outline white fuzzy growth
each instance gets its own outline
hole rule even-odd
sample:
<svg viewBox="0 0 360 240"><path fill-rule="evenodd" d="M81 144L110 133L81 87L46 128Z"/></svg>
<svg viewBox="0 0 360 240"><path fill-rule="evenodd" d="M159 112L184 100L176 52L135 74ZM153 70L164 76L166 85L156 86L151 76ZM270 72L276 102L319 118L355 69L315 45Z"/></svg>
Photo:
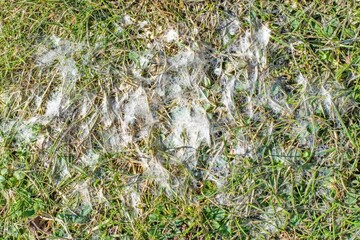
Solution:
<svg viewBox="0 0 360 240"><path fill-rule="evenodd" d="M36 148L41 149L42 149L45 141L46 141L47 137L43 134L39 134L36 138L35 145Z"/></svg>
<svg viewBox="0 0 360 240"><path fill-rule="evenodd" d="M122 138L121 138L119 133L117 131L113 130L109 135L109 137L108 142L111 147L111 149L116 151L122 148L120 148L123 144ZM131 141L131 137L128 141L124 141L127 142Z"/></svg>
<svg viewBox="0 0 360 240"><path fill-rule="evenodd" d="M43 101L43 96L34 96L35 100L34 98L35 101L34 102L37 109L39 109L40 108Z"/></svg>
<svg viewBox="0 0 360 240"><path fill-rule="evenodd" d="M234 35L237 33L238 33L240 26L240 22L237 20L235 20L231 22L228 27L228 33L233 36Z"/></svg>
<svg viewBox="0 0 360 240"><path fill-rule="evenodd" d="M180 85L178 84L174 84L170 85L168 89L169 89L169 98L174 99L178 98L181 99L182 97L183 91Z"/></svg>
<svg viewBox="0 0 360 240"><path fill-rule="evenodd" d="M222 156L217 155L211 160L209 168L209 172L208 179L214 181L216 184L218 188L220 188L225 185L227 181L226 179L229 173L229 165L224 159Z"/></svg>
<svg viewBox="0 0 360 240"><path fill-rule="evenodd" d="M141 207L142 203L140 195L136 189L132 186L127 186L126 188L125 186L123 197L121 195L121 198L126 204L132 208L134 213L135 217L139 217L142 213ZM129 215L128 217L130 217Z"/></svg>
<svg viewBox="0 0 360 240"><path fill-rule="evenodd" d="M111 107L111 103L110 103L108 95L104 92L104 95L103 100L101 105L102 115L102 119L105 129L109 128L112 124L114 119L114 114Z"/></svg>
<svg viewBox="0 0 360 240"><path fill-rule="evenodd" d="M296 77L296 80L297 84L301 85L306 86L308 82L306 78L302 76L304 75L300 74Z"/></svg>
<svg viewBox="0 0 360 240"><path fill-rule="evenodd" d="M11 120L12 121L5 121L1 122L0 127L1 132L2 132L7 135L11 135L14 134L16 139L17 140L28 144L35 140L36 136L32 128L32 124L27 122Z"/></svg>
<svg viewBox="0 0 360 240"><path fill-rule="evenodd" d="M74 192L79 193L80 196L83 202L83 205L87 206L91 208L92 206L91 196L89 191L89 187L87 182L83 182L76 184L74 187Z"/></svg>
<svg viewBox="0 0 360 240"><path fill-rule="evenodd" d="M86 94L82 94L85 95L85 96L82 101L83 101L80 108L79 114L80 118L83 118L89 114L91 107L93 99L94 99L93 96L89 95L85 93Z"/></svg>
<svg viewBox="0 0 360 240"><path fill-rule="evenodd" d="M48 52L41 56L42 57L38 59L38 60L41 66L42 65L47 65L52 63L58 56L58 52L52 50Z"/></svg>
<svg viewBox="0 0 360 240"><path fill-rule="evenodd" d="M95 154L92 150L87 153L87 154L82 156L80 160L84 165L92 167L96 165L97 164L99 159L99 156L96 152Z"/></svg>
<svg viewBox="0 0 360 240"><path fill-rule="evenodd" d="M26 143L31 143L35 138L36 137L34 132L32 128L32 125L27 125L23 123L18 126L18 137L23 141Z"/></svg>
<svg viewBox="0 0 360 240"><path fill-rule="evenodd" d="M139 23L139 29L141 29L148 25L150 23L147 21L143 21Z"/></svg>
<svg viewBox="0 0 360 240"><path fill-rule="evenodd" d="M63 80L61 86L57 92L53 92L51 97L48 101L46 107L45 117L49 120L60 115L62 104L66 104L71 103L69 99L70 95L75 89L76 81L78 80L79 76L78 70L74 59L73 58L74 53L79 50L81 46L59 38L55 36L51 36L51 41L53 45L53 48L49 49L45 47L40 48L40 52L37 61L41 67L45 67L51 64L56 61L59 62L54 66L60 74L61 79ZM42 100L41 98L37 100L41 105Z"/></svg>
<svg viewBox="0 0 360 240"><path fill-rule="evenodd" d="M195 57L195 53L189 48L184 51L178 53L178 54L173 57L169 59L170 66L176 68L185 67L194 62Z"/></svg>
<svg viewBox="0 0 360 240"><path fill-rule="evenodd" d="M144 77L142 76L142 72L141 68L137 67L135 67L132 69L132 73L135 78L140 80L144 80Z"/></svg>
<svg viewBox="0 0 360 240"><path fill-rule="evenodd" d="M144 53L140 56L138 60L139 66L142 69L148 67L151 59L152 59L153 55L153 54L149 52L146 52Z"/></svg>
<svg viewBox="0 0 360 240"><path fill-rule="evenodd" d="M15 128L16 124L16 121L12 120L10 121L3 121L0 123L1 129L1 131L5 133L10 134L12 129Z"/></svg>
<svg viewBox="0 0 360 240"><path fill-rule="evenodd" d="M62 40L58 37L54 35L53 34L50 38L56 46L59 46L61 41Z"/></svg>
<svg viewBox="0 0 360 240"><path fill-rule="evenodd" d="M37 61L38 62L40 66L42 66L50 64L56 60L62 61L66 59L69 55L70 59L74 53L82 47L78 44L76 44L66 40L63 40L53 35L50 39L53 45L54 46L50 49L49 49L45 47L40 47L39 50Z"/></svg>
<svg viewBox="0 0 360 240"><path fill-rule="evenodd" d="M79 139L81 142L86 140L89 136L92 128L93 128L95 123L96 123L97 113L93 113L89 119L85 122L81 123L79 127Z"/></svg>
<svg viewBox="0 0 360 240"><path fill-rule="evenodd" d="M102 132L102 136L104 144L104 146L107 151L114 152L121 150L127 143L132 141L132 136L128 135L127 133L121 134L120 130L119 130L113 126L112 127Z"/></svg>
<svg viewBox="0 0 360 240"><path fill-rule="evenodd" d="M249 96L247 98L247 113L250 119L252 119L254 117L253 102L252 98Z"/></svg>
<svg viewBox="0 0 360 240"><path fill-rule="evenodd" d="M278 103L272 99L270 98L272 97L268 97L267 102L268 104L272 109L273 110L277 113L282 113L283 115L286 111L286 109Z"/></svg>
<svg viewBox="0 0 360 240"><path fill-rule="evenodd" d="M222 68L220 67L216 67L214 70L214 74L218 76L220 76L222 72Z"/></svg>
<svg viewBox="0 0 360 240"><path fill-rule="evenodd" d="M169 173L155 158L151 158L150 161L143 160L142 166L143 166L146 171L145 170L145 175L152 179L162 188L170 194L171 188L169 184L170 177ZM149 159L148 156L147 158L143 158L145 159Z"/></svg>
<svg viewBox="0 0 360 240"><path fill-rule="evenodd" d="M251 45L251 32L248 30L246 30L244 35L240 40L240 44L241 48L244 52L249 50L249 49Z"/></svg>
<svg viewBox="0 0 360 240"><path fill-rule="evenodd" d="M143 68L147 67L150 61L146 57L142 56L140 56L139 60L139 64L141 68Z"/></svg>
<svg viewBox="0 0 360 240"><path fill-rule="evenodd" d="M228 115L232 118L233 118L232 112L234 104L233 103L233 93L235 81L235 78L231 76L229 80L226 76L225 78L225 88L223 92L222 101L228 111Z"/></svg>
<svg viewBox="0 0 360 240"><path fill-rule="evenodd" d="M235 20L231 19L226 19L221 23L222 35L222 39L223 45L226 45L230 43L234 35L236 35L239 31L240 26L240 22L236 19Z"/></svg>
<svg viewBox="0 0 360 240"><path fill-rule="evenodd" d="M130 25L134 22L130 19L132 18L128 15L124 15L123 19L122 20L122 21L125 27L126 26Z"/></svg>
<svg viewBox="0 0 360 240"><path fill-rule="evenodd" d="M273 234L278 233L282 228L283 230L285 223L286 225L286 218L288 213L282 208L280 207L276 207L270 206L272 207L267 207L263 209L263 213L259 216L262 220L260 224L261 230L260 232L263 234Z"/></svg>
<svg viewBox="0 0 360 240"><path fill-rule="evenodd" d="M139 207L140 207L141 203L141 199L139 193L135 191L132 191L130 194L130 203L133 208L134 208L136 215L139 215L141 211Z"/></svg>
<svg viewBox="0 0 360 240"><path fill-rule="evenodd" d="M153 161L148 164L149 168L150 177L151 175L155 177L156 181L161 187L166 189L169 190L170 188L168 182L170 178L168 171L158 162L157 161Z"/></svg>
<svg viewBox="0 0 360 240"><path fill-rule="evenodd" d="M195 149L199 147L201 143L205 143L210 145L210 125L208 119L207 119L205 110L201 106L193 105L190 109L186 107L180 107L175 110L172 115L173 134L172 139L172 144L176 147L182 147L188 145ZM186 136L187 134L187 139L183 139L182 134L185 130Z"/></svg>
<svg viewBox="0 0 360 240"><path fill-rule="evenodd" d="M115 27L115 31L113 31L117 34L121 34L124 30L125 29L118 24L117 23L113 23Z"/></svg>
<svg viewBox="0 0 360 240"><path fill-rule="evenodd" d="M58 168L59 166L60 172L59 170L60 174L60 180L64 180L62 179L67 178L71 176L71 175L68 169L67 163L65 159L61 158L59 161Z"/></svg>
<svg viewBox="0 0 360 240"><path fill-rule="evenodd" d="M323 96L324 100L323 101L328 111L332 110L331 109L332 103L332 98L330 92L323 87L322 87L320 91L320 94Z"/></svg>
<svg viewBox="0 0 360 240"><path fill-rule="evenodd" d="M248 29L245 33L245 34L240 40L239 45L240 49L240 53L241 55L245 55L247 57L252 58L253 54L250 50L251 50L250 48L252 43L251 40L251 33Z"/></svg>
<svg viewBox="0 0 360 240"><path fill-rule="evenodd" d="M75 83L79 76L75 61L73 58L68 58L70 59L66 59L58 65L58 68L60 71L62 79L65 80L63 88L67 90L68 88L72 89L75 87Z"/></svg>
<svg viewBox="0 0 360 240"><path fill-rule="evenodd" d="M51 64L57 60L58 62L56 67L60 73L63 80L63 88L66 89L71 90L74 88L76 80L79 78L78 70L76 66L75 60L73 58L74 53L83 47L79 44L76 44L66 40L63 40L55 36L53 36L50 38L54 46L52 49L48 49L45 47L39 48L40 53L37 60L40 66L47 66ZM67 89L70 87L71 85L71 89Z"/></svg>
<svg viewBox="0 0 360 240"><path fill-rule="evenodd" d="M52 97L47 103L47 105L45 115L46 117L50 117L51 118L59 116L61 108L62 94L59 92L55 93L54 93Z"/></svg>
<svg viewBox="0 0 360 240"><path fill-rule="evenodd" d="M171 42L178 40L179 36L177 31L173 29L171 29L167 31L164 37L166 42L170 43Z"/></svg>
<svg viewBox="0 0 360 240"><path fill-rule="evenodd" d="M271 30L264 25L262 25L262 27L258 29L255 35L255 39L262 48L266 47L268 44L270 40L271 32Z"/></svg>
<svg viewBox="0 0 360 240"><path fill-rule="evenodd" d="M197 81L204 76L201 75L202 71L202 61L196 55L194 51L189 48L187 48L169 59L168 62L170 66L169 73L161 76L161 80L164 82L164 86L162 86L162 89L158 89L159 95L166 95L167 100L177 100L180 102L185 102L185 98L184 94L191 95L198 95ZM190 72L189 69L195 66L194 71Z"/></svg>
<svg viewBox="0 0 360 240"><path fill-rule="evenodd" d="M301 120L300 121L296 121L296 125L295 123L292 129L292 135L293 137L298 139L299 143L305 145L311 145L310 141L309 140L311 136L311 135L307 129L308 127L311 123L307 121Z"/></svg>
<svg viewBox="0 0 360 240"><path fill-rule="evenodd" d="M108 201L103 192L103 190L101 187L97 192L97 197L96 195L98 203L103 204L101 203L105 203L107 206L108 202Z"/></svg>
<svg viewBox="0 0 360 240"><path fill-rule="evenodd" d="M124 125L127 126L134 123L137 118L141 118L144 119L147 124L151 124L153 122L153 118L150 110L147 98L147 96L143 88L139 87L130 97L128 102L125 106L124 111Z"/></svg>
<svg viewBox="0 0 360 240"><path fill-rule="evenodd" d="M248 147L247 145L242 142L238 142L237 146L233 149L233 154L238 155L242 155L246 154Z"/></svg>

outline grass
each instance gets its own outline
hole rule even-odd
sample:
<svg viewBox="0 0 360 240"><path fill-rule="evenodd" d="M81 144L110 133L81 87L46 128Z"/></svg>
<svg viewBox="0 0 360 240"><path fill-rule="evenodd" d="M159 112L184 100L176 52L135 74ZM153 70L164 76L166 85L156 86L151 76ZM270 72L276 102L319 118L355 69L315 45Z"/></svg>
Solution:
<svg viewBox="0 0 360 240"><path fill-rule="evenodd" d="M360 96L359 72L360 50L359 42L360 4L354 1L329 0L324 3L320 1L186 1L89 1L0 1L0 236L4 239L296 239L357 239L359 235L360 216L359 199L360 176L358 163L360 150L359 106ZM271 30L269 44L264 42L261 30L264 25ZM167 41L166 34L171 29L179 34L173 41Z"/></svg>

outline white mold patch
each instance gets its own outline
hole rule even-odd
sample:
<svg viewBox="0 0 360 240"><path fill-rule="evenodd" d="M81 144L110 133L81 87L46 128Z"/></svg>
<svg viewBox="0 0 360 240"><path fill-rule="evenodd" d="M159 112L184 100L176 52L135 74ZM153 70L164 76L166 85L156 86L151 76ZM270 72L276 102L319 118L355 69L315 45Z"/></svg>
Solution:
<svg viewBox="0 0 360 240"><path fill-rule="evenodd" d="M128 15L124 15L122 19L122 24L123 22L124 26L127 26L133 24L133 22L130 16Z"/></svg>
<svg viewBox="0 0 360 240"><path fill-rule="evenodd" d="M176 30L172 29L171 29L167 31L164 36L164 40L169 43L175 41L177 41L179 37L178 32Z"/></svg>
<svg viewBox="0 0 360 240"><path fill-rule="evenodd" d="M20 121L11 120L9 121L2 121L0 125L0 130L2 134L7 137L14 136L17 144L21 143L30 144L36 140L36 134L34 130L33 129L33 124Z"/></svg>
<svg viewBox="0 0 360 240"><path fill-rule="evenodd" d="M139 29L141 29L148 25L150 23L147 21L143 21L139 23Z"/></svg>
<svg viewBox="0 0 360 240"><path fill-rule="evenodd" d="M58 162L56 167L56 165L54 165L54 176L56 176L58 177L57 180L58 183L63 180L70 177L71 175L68 168L68 164L66 160L67 159L61 158L57 160L59 161Z"/></svg>
<svg viewBox="0 0 360 240"><path fill-rule="evenodd" d="M228 28L228 33L233 36L237 34L239 32L240 26L240 22L236 19L234 20L229 24L227 28Z"/></svg>
<svg viewBox="0 0 360 240"><path fill-rule="evenodd" d="M86 166L93 167L98 163L99 159L99 154L95 153L94 151L90 150L87 154L83 155L80 159L81 163L85 165Z"/></svg>
<svg viewBox="0 0 360 240"><path fill-rule="evenodd" d="M323 102L325 106L327 111L330 112L331 112L332 103L332 98L330 92L322 86L320 92L320 93L323 97Z"/></svg>
<svg viewBox="0 0 360 240"><path fill-rule="evenodd" d="M105 91L104 94L101 107L101 111L103 124L105 129L108 129L112 124L114 120L115 116L115 115L112 109L112 105L109 98L107 93Z"/></svg>
<svg viewBox="0 0 360 240"><path fill-rule="evenodd" d="M260 46L260 48L265 48L268 44L270 40L271 32L271 30L267 27L264 25L263 25L256 31L255 38L255 39Z"/></svg>
<svg viewBox="0 0 360 240"><path fill-rule="evenodd" d="M172 118L173 132L171 138L171 144L175 147L180 147L189 146L196 149L203 143L210 145L210 125L208 120L206 114L205 110L200 106L194 103L191 107L180 107L175 109L172 114Z"/></svg>
<svg viewBox="0 0 360 240"><path fill-rule="evenodd" d="M242 142L239 141L239 142L235 148L233 150L233 154L238 155L244 155L246 154L248 150L248 146Z"/></svg>
<svg viewBox="0 0 360 240"><path fill-rule="evenodd" d="M182 51L173 57L172 56L169 60L170 67L173 68L178 69L176 68L186 67L193 63L195 59L195 52L189 48L188 48L184 51Z"/></svg>
<svg viewBox="0 0 360 240"><path fill-rule="evenodd" d="M227 112L230 118L233 119L234 117L232 114L234 106L233 101L233 94L235 82L235 77L231 76L230 78L226 77L223 78L225 83L223 84L225 85L222 96L222 101L225 106L227 110Z"/></svg>
<svg viewBox="0 0 360 240"><path fill-rule="evenodd" d="M72 58L68 59L66 59L58 65L58 69L59 69L61 74L61 78L64 80L62 88L66 91L69 91L74 89L75 88L75 84L79 76L78 70L74 59Z"/></svg>
<svg viewBox="0 0 360 240"><path fill-rule="evenodd" d="M133 137L129 136L125 133L126 134L121 134L121 132L117 129L114 127L112 127L102 132L103 143L106 151L113 152L120 151L127 143L131 142L132 138Z"/></svg>
<svg viewBox="0 0 360 240"><path fill-rule="evenodd" d="M38 121L42 123L48 123L52 119L58 117L63 113L61 112L72 104L70 99L75 92L76 83L80 76L74 58L76 52L82 49L82 44L78 44L52 36L48 42L38 47L37 61L38 65L41 69L50 68L52 64L56 64L53 67L55 73L58 73L62 82L60 86L49 94L49 98L46 104L45 118L38 118ZM43 101L43 97L38 97L38 102L41 101L36 105L41 105Z"/></svg>
<svg viewBox="0 0 360 240"><path fill-rule="evenodd" d="M88 207L92 208L92 202L90 193L88 183L86 181L79 183L75 184L74 188L74 192L75 194L77 193L79 194L82 201L82 205Z"/></svg>
<svg viewBox="0 0 360 240"><path fill-rule="evenodd" d="M218 155L216 156L210 160L210 165L208 169L208 174L207 178L210 180L214 181L216 184L218 189L219 189L224 186L227 182L227 178L230 173L229 170L229 166L228 162L226 162L222 156Z"/></svg>
<svg viewBox="0 0 360 240"><path fill-rule="evenodd" d="M142 215L142 208L141 210L142 204L141 197L137 190L134 186L129 186L125 187L123 196L121 198L124 203L129 207L131 207L134 217L138 217ZM131 218L131 216L127 216L130 218Z"/></svg>
<svg viewBox="0 0 360 240"><path fill-rule="evenodd" d="M124 117L123 122L125 129L127 129L132 125L134 124L136 120L138 120L142 119L144 121L143 128L147 128L153 124L154 120L152 114L150 110L149 105L147 98L147 96L143 88L139 87L134 93L129 96L128 103L125 105L124 110ZM142 137L146 137L147 134L145 129L145 131Z"/></svg>
<svg viewBox="0 0 360 240"><path fill-rule="evenodd" d="M142 167L144 168L144 175L148 178L154 180L156 184L166 191L169 196L171 193L171 188L169 184L170 179L170 175L167 169L165 169L159 161L155 158L147 155L141 152L141 151L137 146L137 151L140 157Z"/></svg>
<svg viewBox="0 0 360 240"><path fill-rule="evenodd" d="M296 78L296 80L297 84L301 85L305 87L307 86L308 82L306 78L301 74L299 74Z"/></svg>
<svg viewBox="0 0 360 240"><path fill-rule="evenodd" d="M32 143L36 138L36 134L33 129L33 126L29 124L21 123L20 126L17 127L18 135L17 135L20 140L23 141L28 144Z"/></svg>
<svg viewBox="0 0 360 240"><path fill-rule="evenodd" d="M81 44L76 44L66 40L63 40L55 36L50 38L53 47L49 48L43 46L39 47L37 62L38 62L39 66L44 67L48 66L51 64L56 62L55 68L60 72L61 77L63 80L63 89L73 88L75 83L79 77L78 70L76 66L75 61L73 57L76 51L80 51L82 47Z"/></svg>
<svg viewBox="0 0 360 240"><path fill-rule="evenodd" d="M61 107L62 97L62 93L60 92L55 92L48 102L47 101L45 116L51 118L58 117L60 113Z"/></svg>
<svg viewBox="0 0 360 240"><path fill-rule="evenodd" d="M263 214L262 212L261 217L262 221L259 222L259 227L261 230L262 234L268 235L269 236L277 233L281 231L286 223L286 220L285 220L288 216L288 212L282 208L280 207L268 207L265 209L263 209Z"/></svg>

